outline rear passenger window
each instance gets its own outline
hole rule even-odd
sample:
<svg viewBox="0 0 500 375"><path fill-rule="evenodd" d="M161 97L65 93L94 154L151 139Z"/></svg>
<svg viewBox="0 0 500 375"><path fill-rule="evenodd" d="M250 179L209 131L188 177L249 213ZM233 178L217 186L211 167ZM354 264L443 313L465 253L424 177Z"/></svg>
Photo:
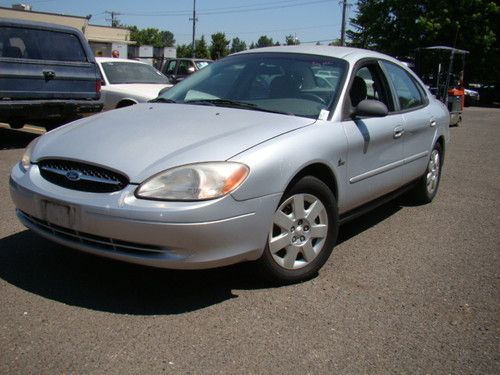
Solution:
<svg viewBox="0 0 500 375"><path fill-rule="evenodd" d="M79 39L76 35L68 33L45 30L30 29L11 27L0 27L0 42L1 48L0 53L0 57L48 60L63 61L74 61L83 62L88 60L82 45Z"/></svg>
<svg viewBox="0 0 500 375"><path fill-rule="evenodd" d="M425 101L423 91L409 74L401 68L394 64L386 62L382 62L396 91L400 107L400 110L407 110L413 108L419 107L425 104Z"/></svg>

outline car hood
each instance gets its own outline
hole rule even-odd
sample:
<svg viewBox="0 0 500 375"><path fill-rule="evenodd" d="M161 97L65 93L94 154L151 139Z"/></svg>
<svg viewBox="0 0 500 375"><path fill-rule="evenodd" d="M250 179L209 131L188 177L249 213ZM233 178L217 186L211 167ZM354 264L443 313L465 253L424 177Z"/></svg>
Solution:
<svg viewBox="0 0 500 375"><path fill-rule="evenodd" d="M133 97L142 97L147 99L147 100L155 98L158 96L159 91L166 87L172 87L172 84L111 84L102 87L102 92L109 92L120 93L121 95Z"/></svg>
<svg viewBox="0 0 500 375"><path fill-rule="evenodd" d="M196 105L153 103L145 103L88 117L54 130L41 137L33 151L32 158L35 162L44 158L62 158L87 162L116 170L126 174L132 183L139 183L154 174L175 166L197 162L226 160L239 153L255 145L282 134L315 123L313 119L256 111Z"/></svg>

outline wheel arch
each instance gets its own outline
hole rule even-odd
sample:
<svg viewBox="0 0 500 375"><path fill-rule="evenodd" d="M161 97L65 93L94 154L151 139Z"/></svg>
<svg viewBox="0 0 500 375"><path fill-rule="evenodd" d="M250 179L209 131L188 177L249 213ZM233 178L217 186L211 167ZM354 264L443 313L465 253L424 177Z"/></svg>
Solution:
<svg viewBox="0 0 500 375"><path fill-rule="evenodd" d="M115 108L121 108L126 107L132 105L138 104L139 103L135 100L130 98L125 98L123 99L122 99L117 103Z"/></svg>
<svg viewBox="0 0 500 375"><path fill-rule="evenodd" d="M440 135L437 139L435 143L440 145L441 149L441 164L444 164L445 156L445 139L443 135Z"/></svg>
<svg viewBox="0 0 500 375"><path fill-rule="evenodd" d="M285 191L289 190L290 188L302 178L306 176L310 176L315 177L327 185L332 192L337 202L338 202L338 188L337 179L334 173L330 167L325 164L320 162L315 163L311 164L304 167L299 171L295 174L286 187Z"/></svg>

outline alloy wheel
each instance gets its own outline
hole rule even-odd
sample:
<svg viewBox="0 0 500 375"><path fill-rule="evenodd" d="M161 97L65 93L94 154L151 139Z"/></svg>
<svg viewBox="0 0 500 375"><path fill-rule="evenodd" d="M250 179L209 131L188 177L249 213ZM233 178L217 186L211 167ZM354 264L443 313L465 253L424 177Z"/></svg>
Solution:
<svg viewBox="0 0 500 375"><path fill-rule="evenodd" d="M286 199L278 208L274 216L273 221L272 229L269 235L269 249L275 262L282 267L290 270L303 268L312 262L319 254L323 249L328 233L328 216L327 211L323 203L316 197L310 194L295 194Z"/></svg>
<svg viewBox="0 0 500 375"><path fill-rule="evenodd" d="M429 195L433 195L437 188L439 180L440 166L440 155L438 150L434 149L431 154L427 169L426 182L427 191Z"/></svg>

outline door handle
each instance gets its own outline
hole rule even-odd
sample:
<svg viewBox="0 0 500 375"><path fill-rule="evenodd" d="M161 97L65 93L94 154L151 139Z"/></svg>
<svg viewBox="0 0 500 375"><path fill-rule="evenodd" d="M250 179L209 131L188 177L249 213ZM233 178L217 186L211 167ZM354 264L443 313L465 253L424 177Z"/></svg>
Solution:
<svg viewBox="0 0 500 375"><path fill-rule="evenodd" d="M403 126L399 126L395 128L394 129L393 138L396 139L400 138L404 133L404 129Z"/></svg>
<svg viewBox="0 0 500 375"><path fill-rule="evenodd" d="M54 71L43 71L43 74L46 80L49 80L54 79L56 75Z"/></svg>
<svg viewBox="0 0 500 375"><path fill-rule="evenodd" d="M437 122L433 119L431 119L430 122L430 127L435 127L437 124Z"/></svg>

